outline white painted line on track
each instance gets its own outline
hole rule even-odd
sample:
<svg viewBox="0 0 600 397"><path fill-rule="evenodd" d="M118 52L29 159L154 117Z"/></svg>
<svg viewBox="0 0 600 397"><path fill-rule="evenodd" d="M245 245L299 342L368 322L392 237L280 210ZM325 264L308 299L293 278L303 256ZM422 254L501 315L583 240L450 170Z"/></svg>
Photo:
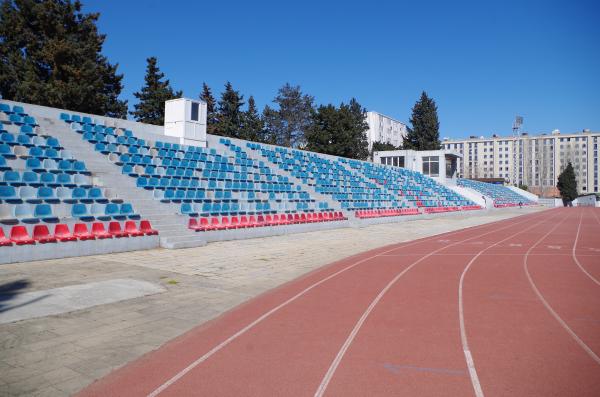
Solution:
<svg viewBox="0 0 600 397"><path fill-rule="evenodd" d="M528 250L523 259L524 270L531 286L535 293L542 303L550 313L567 332L575 341L596 363L600 365L600 357L594 353L592 349L587 346L581 339L553 309L540 292L532 278L528 268L528 261L527 261L529 254L534 247L558 227L558 225L556 225L533 246Z"/></svg>
<svg viewBox="0 0 600 397"><path fill-rule="evenodd" d="M502 230L515 226L514 224L510 224L504 227L450 244L435 250L417 260L407 267L393 278L380 292L371 303L357 322L328 369L314 395L316 397L322 397L346 352L369 315L385 294L399 279L411 269L424 260L447 248ZM517 226L528 221L524 222L517 222Z"/></svg>
<svg viewBox="0 0 600 397"><path fill-rule="evenodd" d="M464 311L463 288L465 276L473 264L485 251L513 238L518 235L523 233L535 227L544 222L543 220L514 234L487 247L474 256L465 267L461 275L458 289L459 311L460 332L462 347L474 391L476 397L484 397L484 394L477 373L473 358L469 348L464 317Z"/></svg>
<svg viewBox="0 0 600 397"><path fill-rule="evenodd" d="M582 266L577 257L576 250L577 245L580 233L581 226L583 214L583 211L581 211L580 214L579 222L576 235L575 241L572 248L572 255L573 259L582 272L592 280L596 285L600 286L600 281L599 281L593 276Z"/></svg>
<svg viewBox="0 0 600 397"><path fill-rule="evenodd" d="M431 242L440 236L439 234L415 241L409 242L400 246L396 246L379 254L373 255L356 262L330 275L311 285L297 294L265 313L249 324L234 334L194 361L171 378L147 395L147 397L155 397L172 385L197 366L202 363L236 339L270 316L274 313L301 297L314 288L344 272L353 268L362 263L390 252L410 246L425 242ZM522 216L465 228L451 232L441 234L445 236L449 236L486 227L492 224L502 223L520 218L527 215Z"/></svg>

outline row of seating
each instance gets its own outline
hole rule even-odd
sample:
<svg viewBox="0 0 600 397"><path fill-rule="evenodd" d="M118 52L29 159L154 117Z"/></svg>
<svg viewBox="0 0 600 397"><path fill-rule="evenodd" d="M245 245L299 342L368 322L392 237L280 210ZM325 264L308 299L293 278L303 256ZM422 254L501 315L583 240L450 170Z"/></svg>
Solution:
<svg viewBox="0 0 600 397"><path fill-rule="evenodd" d="M62 217L66 215L63 210L61 214L53 210L53 205L45 203L41 204L31 204L27 203L19 204L12 204L4 203L0 212L0 223L13 223L17 222L30 223L38 223L42 222L55 223ZM120 204L114 203L97 203L89 204L77 203L70 206L70 216L74 218L78 218L84 221L90 221L96 219L106 221L113 219L117 220L130 219L139 219L140 215L135 212L131 204L127 203Z"/></svg>
<svg viewBox="0 0 600 397"><path fill-rule="evenodd" d="M0 184L4 185L19 186L24 186L26 185L34 187L44 186L55 187L92 187L88 176L80 174L72 174L61 172L47 172L21 171L23 172L14 171L9 167L2 175L0 178Z"/></svg>
<svg viewBox="0 0 600 397"><path fill-rule="evenodd" d="M191 229L197 231L213 231L256 227L277 226L297 224L322 222L339 221L348 219L340 212L329 212L282 214L250 216L242 216L238 218L237 216L219 218L215 217L210 218L206 217L197 218L190 218L188 226Z"/></svg>
<svg viewBox="0 0 600 397"><path fill-rule="evenodd" d="M77 187L73 188L65 187L61 187L37 186L39 187L27 186L16 187L9 185L0 185L0 203L20 204L24 202L34 204L39 204L43 202L52 204L65 203L91 203L95 202L100 203L106 203L109 201L104 194L101 188L95 187L89 188Z"/></svg>
<svg viewBox="0 0 600 397"><path fill-rule="evenodd" d="M18 225L14 226L10 229L9 238L5 235L4 230L0 227L0 246L40 244L75 241L80 241L100 239L107 239L129 237L137 237L147 235L157 235L158 231L154 230L148 220L142 220L138 226L134 221L126 221L122 229L120 222L114 221L109 222L107 230L102 222L94 222L89 230L87 223L75 223L72 233L67 224L58 223L54 227L54 231L51 233L47 225L43 224L34 226L32 235L30 235L25 225Z"/></svg>
<svg viewBox="0 0 600 397"><path fill-rule="evenodd" d="M371 210L360 210L355 212L355 216L360 219L370 218L389 217L393 216L416 215L420 214L419 208L401 208L399 209L393 209Z"/></svg>

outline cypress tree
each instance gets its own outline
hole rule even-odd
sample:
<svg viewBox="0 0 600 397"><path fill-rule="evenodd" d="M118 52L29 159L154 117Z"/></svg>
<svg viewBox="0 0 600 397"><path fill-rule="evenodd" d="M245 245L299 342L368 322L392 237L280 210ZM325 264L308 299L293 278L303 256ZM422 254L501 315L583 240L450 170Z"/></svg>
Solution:
<svg viewBox="0 0 600 397"><path fill-rule="evenodd" d="M127 102L119 99L122 88L122 75L117 73L118 64L111 64L101 52L106 36L99 33L96 25L100 13L83 13L80 1L63 0L45 1L23 0L4 0L0 6L0 93L4 99L26 102L112 117L126 118L127 112Z"/></svg>
<svg viewBox="0 0 600 397"><path fill-rule="evenodd" d="M215 128L218 121L216 110L216 102L209 87L206 83L203 83L203 87L202 92L199 97L207 103L207 133L214 134Z"/></svg>
<svg viewBox="0 0 600 397"><path fill-rule="evenodd" d="M384 151L388 151L399 150L401 149L397 147L390 143L386 142L375 141L372 145L372 152Z"/></svg>
<svg viewBox="0 0 600 397"><path fill-rule="evenodd" d="M231 83L227 82L225 85L225 89L218 104L218 121L215 127L215 134L225 136L237 138L240 137L240 133L242 126L243 113L240 108L244 105L243 98L238 91L234 90Z"/></svg>
<svg viewBox="0 0 600 397"><path fill-rule="evenodd" d="M302 93L300 86L293 86L287 83L278 90L278 94L273 101L277 106L277 108L272 108L266 105L263 114L263 119L268 134L275 143L282 146L291 147L302 147L305 143L305 135L312 123L312 115L314 111L313 105L314 97Z"/></svg>
<svg viewBox="0 0 600 397"><path fill-rule="evenodd" d="M558 178L557 187L561 195L563 202L565 206L570 205L572 201L578 197L576 176L571 162L568 162L567 166L561 173Z"/></svg>
<svg viewBox="0 0 600 397"><path fill-rule="evenodd" d="M268 141L265 136L264 123L257 110L254 98L251 95L248 99L248 110L243 114L242 121L242 125L240 137L247 140L258 142L264 142Z"/></svg>
<svg viewBox="0 0 600 397"><path fill-rule="evenodd" d="M355 99L352 99L349 104L342 103L338 109L332 104L324 106L320 106L313 115L313 119L306 135L307 145L307 149L318 152L333 155L364 160L369 156L368 145L365 132L367 131L368 125L365 120L365 111Z"/></svg>
<svg viewBox="0 0 600 397"><path fill-rule="evenodd" d="M437 150L441 148L439 137L439 123L437 113L437 107L434 100L428 97L425 91L423 91L420 98L416 103L412 109L412 115L410 121L412 125L408 132L403 144L403 149L426 150Z"/></svg>
<svg viewBox="0 0 600 397"><path fill-rule="evenodd" d="M158 67L156 57L147 58L147 65L145 79L145 84L140 91L134 93L134 95L140 102L134 105L135 110L131 113L138 122L160 125L164 125L164 112L165 106L164 102L168 100L178 98L182 96L182 91L173 91L169 79L163 80L165 76Z"/></svg>

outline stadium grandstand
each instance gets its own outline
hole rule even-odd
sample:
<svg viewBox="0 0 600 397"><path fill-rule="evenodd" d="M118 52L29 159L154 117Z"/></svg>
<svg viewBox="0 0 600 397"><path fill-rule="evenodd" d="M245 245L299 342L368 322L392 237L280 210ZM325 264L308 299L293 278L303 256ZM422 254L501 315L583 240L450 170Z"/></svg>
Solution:
<svg viewBox="0 0 600 397"><path fill-rule="evenodd" d="M509 187L498 184L488 183L472 180L459 178L456 183L460 186L470 188L490 198L496 208L535 204L534 201L526 197L522 193L518 193Z"/></svg>
<svg viewBox="0 0 600 397"><path fill-rule="evenodd" d="M402 168L229 138L207 135L205 147L180 143L179 139L165 135L162 127L3 100L0 106L2 129L0 136L0 201L0 238L6 262L135 250L157 247L174 248L200 246L212 241L249 238L352 226L480 209L484 206L460 194L454 189L418 172ZM458 185L492 197L495 207L531 202L507 188L460 179ZM69 250L61 249L61 243L70 243Z"/></svg>

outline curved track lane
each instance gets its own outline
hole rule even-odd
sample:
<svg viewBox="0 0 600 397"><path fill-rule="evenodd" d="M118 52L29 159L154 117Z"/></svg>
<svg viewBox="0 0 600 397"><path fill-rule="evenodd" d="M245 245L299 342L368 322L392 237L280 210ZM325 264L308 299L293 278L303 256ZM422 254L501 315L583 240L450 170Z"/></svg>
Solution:
<svg viewBox="0 0 600 397"><path fill-rule="evenodd" d="M521 364L557 356L572 344L578 348L565 354L573 356L576 377L558 375L552 380L563 387L555 390L596 390L600 369L566 333L537 299L526 278L522 265L525 252L557 222L576 227L580 213L572 209L543 212L382 248L351 257L324 267L249 301L215 320L196 328L85 389L80 395L169 396L194 395L228 396L233 395L255 396L276 395L297 396L330 395L474 395L474 390L461 343L457 288L466 265L471 267L464 278L464 313L466 334L485 395L504 395L507 390L530 391L529 395L548 395L540 377L554 374L554 363L536 372ZM583 218L576 254L586 244L600 249L600 242L588 239L587 218ZM576 265L569 250L570 269L596 287ZM536 264L530 263L533 277L543 285L546 275L540 276ZM584 290L587 298L598 299L600 288ZM518 384L523 372L531 375L528 388ZM540 290L551 296L564 294L541 286ZM581 314L578 308L566 307L565 313ZM537 338L527 338L529 329L535 329ZM525 322L526 326L514 325L515 318ZM599 338L585 334L590 344ZM578 299L569 301L573 306L582 304ZM542 330L550 332L548 338L539 335ZM585 316L595 316L594 312L586 309ZM568 283L579 283L581 279L574 278ZM534 344L521 343L521 338Z"/></svg>

